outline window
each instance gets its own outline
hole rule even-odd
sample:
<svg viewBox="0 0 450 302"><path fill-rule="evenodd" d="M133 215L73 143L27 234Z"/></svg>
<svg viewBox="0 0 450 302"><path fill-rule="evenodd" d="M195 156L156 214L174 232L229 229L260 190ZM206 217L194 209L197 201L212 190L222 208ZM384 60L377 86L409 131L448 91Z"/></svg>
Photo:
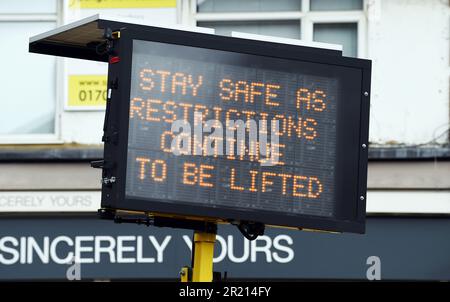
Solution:
<svg viewBox="0 0 450 302"><path fill-rule="evenodd" d="M357 57L357 23L315 23L313 30L313 40L319 42L325 42L343 45L343 51L344 55L353 57Z"/></svg>
<svg viewBox="0 0 450 302"><path fill-rule="evenodd" d="M52 56L46 56L34 54L28 52L29 37L54 29L57 25L58 0L28 0L10 1L0 1L0 35L2 39L2 47L0 47L0 56L2 60L2 67L0 71L0 83L1 89L0 106L0 143L44 143L56 140L57 128L57 107L56 58Z"/></svg>
<svg viewBox="0 0 450 302"><path fill-rule="evenodd" d="M365 57L365 40L366 20L364 8L364 0L262 0L190 0L188 1L181 1L180 14L182 22L187 25L214 28L217 34L228 35L233 31L237 31L265 35L337 44L342 44L344 56Z"/></svg>

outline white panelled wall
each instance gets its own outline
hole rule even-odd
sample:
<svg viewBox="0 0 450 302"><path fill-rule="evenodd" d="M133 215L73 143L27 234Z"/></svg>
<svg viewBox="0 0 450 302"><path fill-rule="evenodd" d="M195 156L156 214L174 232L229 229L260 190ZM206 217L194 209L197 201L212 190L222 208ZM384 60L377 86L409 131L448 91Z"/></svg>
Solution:
<svg viewBox="0 0 450 302"><path fill-rule="evenodd" d="M373 60L370 132L370 141L377 143L394 143L417 144L426 143L433 140L449 127L449 70L449 23L450 12L448 0L369 0L368 4L368 48L367 57ZM449 137L444 135L438 142L444 143Z"/></svg>
<svg viewBox="0 0 450 302"><path fill-rule="evenodd" d="M101 206L101 191L27 191L23 192L11 191L0 191L0 212L6 213L11 212L15 213L20 212L96 212ZM369 191L367 195L367 214L429 214L450 215L450 191L428 191L424 190L418 191L409 190L393 191L382 190L378 191Z"/></svg>

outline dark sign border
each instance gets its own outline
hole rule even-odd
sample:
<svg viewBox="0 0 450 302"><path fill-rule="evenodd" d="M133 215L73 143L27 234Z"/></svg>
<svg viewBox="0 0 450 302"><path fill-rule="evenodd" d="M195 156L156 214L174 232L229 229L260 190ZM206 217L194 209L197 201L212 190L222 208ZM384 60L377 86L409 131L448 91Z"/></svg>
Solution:
<svg viewBox="0 0 450 302"><path fill-rule="evenodd" d="M105 140L103 179L114 177L115 182L102 184L102 208L143 212L171 214L187 217L191 216L230 221L250 221L259 222L269 225L313 229L328 231L365 233L365 218L367 182L368 141L371 61L326 54L320 49L286 46L281 44L258 41L152 27L140 30L127 27L121 30L121 38L115 41L115 55L119 55L120 62L109 64L108 79L108 88L112 91L111 98L108 102L105 120ZM195 205L177 204L175 209L173 204L153 199L126 198L125 194L128 139L130 93L133 40L149 41L249 54L355 68L361 71L361 81L360 102L357 107L348 106L337 113L337 124L342 124L344 129L351 130L350 133L337 130L336 137L338 145L336 162L341 168L341 173L335 178L340 178L336 185L341 184L340 194L336 196L341 218L327 218L307 215L276 213L264 210L253 210L239 209L222 206L208 207L201 204ZM359 129L355 128L348 118L359 117ZM357 160L357 169L348 167Z"/></svg>

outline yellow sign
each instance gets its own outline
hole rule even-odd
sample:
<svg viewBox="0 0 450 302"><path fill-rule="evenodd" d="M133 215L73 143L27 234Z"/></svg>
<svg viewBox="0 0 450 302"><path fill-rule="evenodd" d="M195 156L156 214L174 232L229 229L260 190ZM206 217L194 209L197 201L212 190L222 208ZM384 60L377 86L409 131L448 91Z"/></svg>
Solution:
<svg viewBox="0 0 450 302"><path fill-rule="evenodd" d="M69 7L73 9L82 8L92 9L113 8L154 8L171 7L176 8L176 0L70 0Z"/></svg>
<svg viewBox="0 0 450 302"><path fill-rule="evenodd" d="M68 106L72 108L89 107L100 107L106 105L107 89L107 75L69 75L68 95L69 99L68 102Z"/></svg>

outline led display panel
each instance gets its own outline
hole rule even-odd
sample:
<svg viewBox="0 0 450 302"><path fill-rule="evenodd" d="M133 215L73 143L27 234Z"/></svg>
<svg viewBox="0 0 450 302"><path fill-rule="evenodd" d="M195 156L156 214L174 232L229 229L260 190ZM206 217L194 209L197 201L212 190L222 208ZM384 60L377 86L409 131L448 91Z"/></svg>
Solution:
<svg viewBox="0 0 450 302"><path fill-rule="evenodd" d="M174 43L137 38L131 34L123 49L129 49L131 54L120 60L119 83L124 86L119 130L124 138L120 143L123 152L117 161L119 177L116 185L120 186L120 198L115 203L115 208L234 220L245 220L277 225L344 231L363 232L365 204L360 205L365 196L366 185L367 153L361 146L367 138L368 104L364 104L367 66L357 66L362 60L322 55L325 59L294 59L281 53L273 56L261 55L257 50L241 52L232 47L199 47L192 43Z"/></svg>

